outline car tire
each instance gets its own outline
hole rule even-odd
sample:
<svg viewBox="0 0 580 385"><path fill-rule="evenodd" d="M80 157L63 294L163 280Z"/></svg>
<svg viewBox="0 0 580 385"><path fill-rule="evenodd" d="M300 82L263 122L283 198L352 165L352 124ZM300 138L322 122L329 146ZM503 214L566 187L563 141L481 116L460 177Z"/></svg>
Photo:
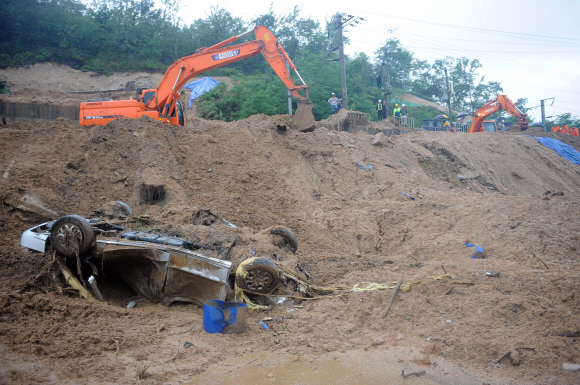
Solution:
<svg viewBox="0 0 580 385"><path fill-rule="evenodd" d="M115 217L119 215L119 214L127 216L134 216L133 211L129 205L121 201L117 201L114 203L116 203L113 210L114 210L114 215Z"/></svg>
<svg viewBox="0 0 580 385"><path fill-rule="evenodd" d="M69 215L60 218L55 221L51 228L51 243L60 255L67 257L75 257L75 252L78 246L78 254L83 255L91 246L95 240L94 232L88 220L78 215Z"/></svg>
<svg viewBox="0 0 580 385"><path fill-rule="evenodd" d="M271 230L270 233L282 236L288 243L289 244L291 249L294 254L296 253L298 245L297 239L296 237L290 229L286 228L277 228Z"/></svg>
<svg viewBox="0 0 580 385"><path fill-rule="evenodd" d="M279 271L275 263L267 258L261 257L257 257L246 263L242 263L236 272L236 283L238 287L252 292L261 293L267 293L277 285L279 280Z"/></svg>

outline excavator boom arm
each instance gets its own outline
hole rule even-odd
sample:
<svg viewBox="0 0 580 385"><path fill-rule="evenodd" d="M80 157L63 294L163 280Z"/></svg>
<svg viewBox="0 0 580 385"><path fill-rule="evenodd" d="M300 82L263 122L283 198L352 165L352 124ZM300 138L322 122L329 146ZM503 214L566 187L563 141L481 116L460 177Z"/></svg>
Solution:
<svg viewBox="0 0 580 385"><path fill-rule="evenodd" d="M257 40L226 47L225 45L235 41L243 35L235 36L208 48L203 48L191 55L180 59L169 67L156 90L156 95L148 102L147 107L157 109L167 116L173 108L176 93L192 78L201 73L233 63L262 53L265 58L286 87L299 103L310 103L307 85L296 86L293 81L286 67L286 60L290 63L290 68L296 68L271 32L263 26L256 26L254 30ZM306 93L306 98L297 93L303 89Z"/></svg>
<svg viewBox="0 0 580 385"><path fill-rule="evenodd" d="M179 97L178 91L193 77L201 73L233 63L256 55L261 53L299 104L291 127L303 131L314 130L315 122L312 112L313 105L309 99L308 88L296 70L296 68L273 34L263 26L257 26L252 30L242 35L234 36L210 47L199 49L193 54L180 59L169 67L156 89L142 90L136 99L126 100L107 100L89 101L81 103L79 111L79 124L85 126L94 124L103 125L114 119L125 118L138 118L142 116L148 116L154 119L174 124L185 125L185 117L181 103L178 103ZM256 34L256 40L229 46L241 37L252 32ZM286 66L286 61L302 81L303 85L295 85ZM305 96L300 96L299 91L305 91Z"/></svg>
<svg viewBox="0 0 580 385"><path fill-rule="evenodd" d="M479 109L474 113L469 131L468 133L483 132L483 123L486 117L498 111L505 111L518 119L518 123L521 129L524 130L528 128L527 114L521 112L513 102L505 95L497 95L496 100L491 101Z"/></svg>

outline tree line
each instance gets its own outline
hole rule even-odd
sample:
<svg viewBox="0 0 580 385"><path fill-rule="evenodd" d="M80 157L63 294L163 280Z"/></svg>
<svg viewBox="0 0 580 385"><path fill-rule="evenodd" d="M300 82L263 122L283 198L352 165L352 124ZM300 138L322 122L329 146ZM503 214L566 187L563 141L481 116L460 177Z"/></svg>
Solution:
<svg viewBox="0 0 580 385"><path fill-rule="evenodd" d="M180 0L159 0L159 8L153 0L0 0L0 65L24 65L48 61L62 63L81 70L108 73L123 71L163 71L176 60L260 25L270 29L295 63L305 81L310 87L310 97L316 105L313 111L317 120L328 117L331 109L326 101L332 92L340 93L341 88L337 56L336 15L322 23L301 15L300 8L296 7L285 13L276 14L272 7L257 17L246 20L235 16L223 8L216 7L203 17L186 26L180 18ZM369 113L375 119L376 101L384 97L377 85L377 76L382 74L383 63L388 71L393 94L389 96L398 102L401 94L413 93L444 106L446 101L446 88L443 70L448 69L450 81L454 83L453 110L470 113L503 91L500 83L486 80L477 73L482 64L476 59L445 57L430 63L418 59L396 39L389 38L377 48L373 59L362 52L346 57L347 84L350 108ZM233 88L220 87L200 100L201 110L205 117L226 120L238 120L259 112L270 115L286 113L286 90L261 55L209 72L208 76L231 76L234 82ZM432 118L440 112L430 107L413 107L409 112L417 119ZM574 118L569 114L560 117L559 124L574 124ZM525 112L527 99L521 98L515 102ZM244 37L240 42L254 39L251 34Z"/></svg>

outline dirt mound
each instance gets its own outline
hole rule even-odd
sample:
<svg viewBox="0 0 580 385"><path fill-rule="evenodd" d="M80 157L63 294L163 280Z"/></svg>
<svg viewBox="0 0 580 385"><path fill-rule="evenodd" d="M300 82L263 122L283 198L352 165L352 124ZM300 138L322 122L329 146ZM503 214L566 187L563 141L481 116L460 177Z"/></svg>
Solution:
<svg viewBox="0 0 580 385"><path fill-rule="evenodd" d="M33 65L21 67L11 67L0 69L0 74L7 77L11 95L0 94L0 100L16 103L54 104L66 106L77 106L88 99L97 99L103 97L115 100L127 100L136 96L135 88L156 88L164 74L160 72L124 72L105 75L100 73L75 70L68 66L52 63L38 63ZM188 119L197 117L197 105L193 104L186 114ZM181 97L185 104L189 104L190 89L183 89ZM230 86L234 85L229 77L218 77L213 78ZM130 83L131 89L124 91L105 91L126 88ZM79 91L91 91L95 92L75 93ZM203 74L190 81L203 77Z"/></svg>
<svg viewBox="0 0 580 385"><path fill-rule="evenodd" d="M448 110L447 108L419 97L407 94L404 94L400 96L403 100L408 102L427 106L433 107L442 112L447 112Z"/></svg>
<svg viewBox="0 0 580 385"><path fill-rule="evenodd" d="M580 359L577 351L556 333L577 329L578 298L569 294L578 291L578 230L580 169L529 137L507 133L470 135L424 132L392 137L387 147L371 147L371 135L317 130L313 133L278 132L275 127L290 117L257 115L238 122L227 123L194 119L188 127L172 127L148 118L114 121L103 127L79 127L61 119L51 124L16 123L0 128L1 165L10 170L0 183L0 194L23 189L40 196L60 213L86 214L110 199L128 202L138 214L148 214L161 224L176 226L195 240L205 235L192 222L192 214L198 207L209 207L241 227L244 245L235 260L245 259L253 248L264 252L269 242L252 233L278 223L292 228L299 240L298 254L286 261L290 267L298 260L318 284L397 281L416 282L408 293L401 293L390 312L388 329L379 320L388 296L384 292L350 295L346 301L334 300L307 304L308 310L299 311L275 337L266 337L260 348L250 342L261 334L251 321L239 344L221 352L211 336L200 333L200 309L192 305L168 307L143 303L133 312L110 305L91 304L54 293L35 290L11 294L39 273L44 258L17 245L22 230L42 220L19 211L4 211L0 216L5 235L1 247L3 342L6 355L4 365L14 370L0 374L11 381L37 382L45 375L62 379L89 378L96 382L127 380L134 375L121 368L134 366L135 370L160 356L171 364L153 364L151 378L162 382L184 369L195 372L216 369L247 349L308 356L317 352L367 349L377 338L388 341L380 350L398 344L419 346L436 353L415 356L420 362L442 363L443 358L481 371L516 345L529 345L537 350L524 352L524 367L534 367L522 375L516 367L503 366L494 376L517 377L547 383L568 381L558 365ZM144 203L139 192L143 184L164 185L167 197L154 205ZM43 366L38 375L25 376L26 367L16 363L24 354ZM470 260L466 240L483 246L488 259ZM439 282L427 277L443 273L441 263L457 279L474 285L456 285L448 278ZM112 339L124 340L117 364L109 364L116 348ZM195 350L179 349L193 330ZM486 270L500 270L500 278L487 278ZM262 315L285 315L283 307ZM357 163L373 165L373 171L364 171ZM69 369L51 370L53 362ZM155 332L163 323L169 333Z"/></svg>
<svg viewBox="0 0 580 385"><path fill-rule="evenodd" d="M578 373L563 373L561 363L580 361L576 339L558 336L579 329L580 288L578 254L580 227L580 167L569 162L524 133L453 134L442 132L418 132L391 137L384 147L371 146L372 135L318 129L311 133L276 130L277 125L290 123L290 117L257 115L232 123L189 119L187 127L173 127L148 118L114 121L105 126L80 127L61 119L49 124L15 123L0 127L0 197L23 189L40 197L58 213L84 215L108 201L120 200L130 204L137 215L147 214L159 229L175 231L194 241L211 238L207 227L193 223L193 214L200 208L208 208L241 227L235 261L249 257L252 250L269 254L274 246L270 235L259 232L273 225L287 226L296 234L299 244L297 254L281 253L287 266L301 265L312 277L312 283L323 285L396 282L401 277L411 290L398 293L386 319L381 318L391 291L349 293L346 297L304 302L304 308L277 308L252 315L242 336L210 335L202 332L202 310L194 305L163 306L141 301L135 309L123 308L129 300L140 300L126 293L105 304L92 304L43 285L32 285L47 259L18 245L21 232L44 218L5 206L0 213L0 358L0 383L103 382L132 383L147 364L147 382L196 381L196 373L223 374L262 356L296 358L314 363L323 357L376 350L378 355L395 356L432 374L445 367L437 379L444 383L459 381L460 371L453 364L476 375L479 382L576 383ZM496 368L493 363L514 347L530 347L536 350L521 350L522 365L514 367L505 360ZM165 197L152 205L142 198L142 185L164 186ZM465 241L484 247L487 258L473 260ZM257 321L266 317L278 317L268 332L261 329ZM548 133L577 147L578 138ZM498 278L485 275L490 269L501 272ZM225 225L217 234L229 238Z"/></svg>

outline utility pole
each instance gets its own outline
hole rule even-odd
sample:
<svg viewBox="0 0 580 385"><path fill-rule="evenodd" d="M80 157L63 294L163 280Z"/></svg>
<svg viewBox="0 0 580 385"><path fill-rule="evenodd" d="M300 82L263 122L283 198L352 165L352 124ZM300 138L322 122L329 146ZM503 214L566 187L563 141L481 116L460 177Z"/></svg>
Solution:
<svg viewBox="0 0 580 385"><path fill-rule="evenodd" d="M337 22L339 50L339 58L341 79L342 93L342 101L344 108L348 110L347 91L345 66L344 55L343 34L343 30L342 17L339 13L337 16Z"/></svg>
<svg viewBox="0 0 580 385"><path fill-rule="evenodd" d="M544 100L541 100L541 110L542 126L545 132L546 131L547 131L546 127L545 118L545 107Z"/></svg>
<svg viewBox="0 0 580 385"><path fill-rule="evenodd" d="M544 102L548 100L552 100L552 102L551 106L552 106L555 100L554 96L553 98L551 98L540 100L541 104L541 112L542 122L542 126L545 131L548 131L546 127L545 114L545 104Z"/></svg>
<svg viewBox="0 0 580 385"><path fill-rule="evenodd" d="M287 101L288 111L288 115L292 115L292 96L291 92L287 89ZM290 72L290 67L288 62L286 60L286 67L289 74Z"/></svg>
<svg viewBox="0 0 580 385"><path fill-rule="evenodd" d="M390 100L391 90L390 79L388 71L386 67L386 48L385 53L383 57L382 65L383 87L383 98L388 97L387 102L387 117L390 117L390 113L392 112ZM389 29L387 32L391 34L399 28ZM390 38L390 36L388 41L387 39L387 45ZM387 46L384 47L387 48Z"/></svg>
<svg viewBox="0 0 580 385"><path fill-rule="evenodd" d="M451 99L451 88L450 84L448 80L447 70L448 69L444 68L446 81L447 89L447 98L449 113L449 120L451 125L453 122L452 118Z"/></svg>
<svg viewBox="0 0 580 385"><path fill-rule="evenodd" d="M382 82L383 100L386 96L386 84L387 80L386 76L386 67L385 62L383 59L382 66ZM389 117L390 115L390 102L391 101L387 100L387 112L386 116Z"/></svg>

